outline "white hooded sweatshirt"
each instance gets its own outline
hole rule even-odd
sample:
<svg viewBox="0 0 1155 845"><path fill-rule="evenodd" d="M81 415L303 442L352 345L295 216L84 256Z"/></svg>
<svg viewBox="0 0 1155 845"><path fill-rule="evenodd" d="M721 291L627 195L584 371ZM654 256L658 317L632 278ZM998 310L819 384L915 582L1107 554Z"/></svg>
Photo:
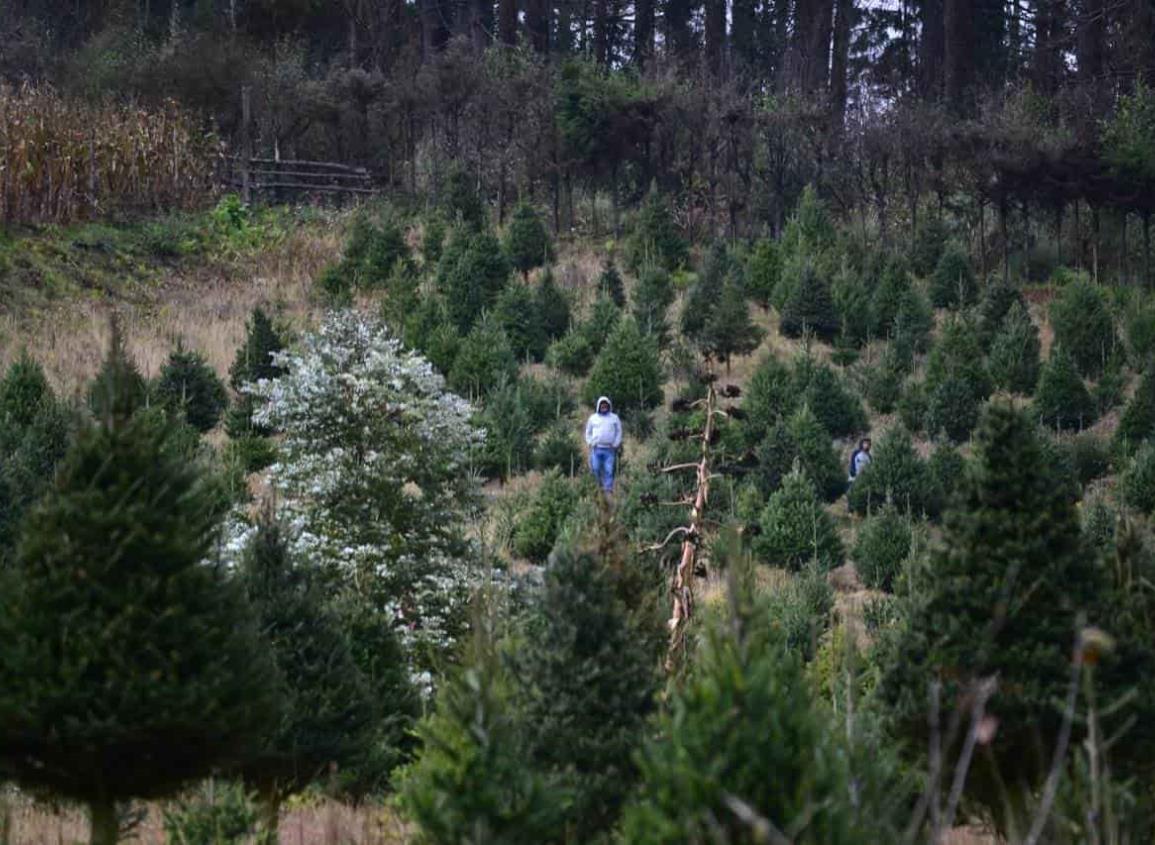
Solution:
<svg viewBox="0 0 1155 845"><path fill-rule="evenodd" d="M622 426L619 418L612 410L612 404L607 396L598 397L594 412L588 419L585 432L586 443L591 448L610 448L617 449L622 443ZM611 409L605 414L598 413L598 409L604 401Z"/></svg>

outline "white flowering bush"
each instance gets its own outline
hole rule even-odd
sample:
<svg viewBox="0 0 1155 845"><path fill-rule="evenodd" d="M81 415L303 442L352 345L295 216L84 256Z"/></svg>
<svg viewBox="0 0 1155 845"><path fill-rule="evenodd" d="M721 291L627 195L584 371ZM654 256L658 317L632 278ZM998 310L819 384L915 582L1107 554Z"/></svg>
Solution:
<svg viewBox="0 0 1155 845"><path fill-rule="evenodd" d="M278 353L275 360L286 374L244 388L258 400L253 420L283 434L279 460L270 470L279 515L290 528L295 552L323 568L337 586L346 588L397 623L411 648L442 650L465 622L464 606L479 556L465 538L464 523L479 501L477 481L470 468L470 455L483 440L483 432L471 425L471 405L446 390L444 379L421 356L405 350L379 319L348 311L329 314L319 331L304 338L298 350Z"/></svg>

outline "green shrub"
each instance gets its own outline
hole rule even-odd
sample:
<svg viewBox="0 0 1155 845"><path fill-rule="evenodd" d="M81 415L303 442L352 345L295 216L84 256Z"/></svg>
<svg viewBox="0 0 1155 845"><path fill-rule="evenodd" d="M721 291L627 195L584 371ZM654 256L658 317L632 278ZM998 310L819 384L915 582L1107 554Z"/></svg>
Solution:
<svg viewBox="0 0 1155 845"><path fill-rule="evenodd" d="M1083 534L1089 545L1103 553L1113 553L1115 549L1118 514L1115 508L1104 494L1088 496L1083 505L1081 525Z"/></svg>
<svg viewBox="0 0 1155 845"><path fill-rule="evenodd" d="M482 397L504 380L512 383L516 378L518 367L517 359L505 334L495 320L486 317L477 324L461 342L447 380L451 389L468 398Z"/></svg>
<svg viewBox="0 0 1155 845"><path fill-rule="evenodd" d="M1040 343L1038 331L1024 306L1015 304L1000 323L991 343L989 366L992 380L997 388L1029 396L1033 393L1038 382L1040 367Z"/></svg>
<svg viewBox="0 0 1155 845"><path fill-rule="evenodd" d="M228 395L224 384L202 355L196 351L186 350L178 346L169 356L158 377L154 390L157 400L163 405L181 413L186 421L198 431L206 432L215 427L228 403Z"/></svg>
<svg viewBox="0 0 1155 845"><path fill-rule="evenodd" d="M426 267L436 266L441 256L447 233L447 227L444 219L440 214L434 213L425 218L423 227L421 247L423 262Z"/></svg>
<svg viewBox="0 0 1155 845"><path fill-rule="evenodd" d="M900 420L905 428L912 432L922 432L925 428L929 404L925 383L920 381L908 380L903 387L897 405L897 410Z"/></svg>
<svg viewBox="0 0 1155 845"><path fill-rule="evenodd" d="M659 356L657 341L652 335L644 335L631 317L621 319L599 354L588 379L583 397L590 406L601 395L610 396L617 411L651 410L662 403L664 377Z"/></svg>
<svg viewBox="0 0 1155 845"><path fill-rule="evenodd" d="M1155 514L1155 444L1145 443L1134 456L1121 477L1120 482L1123 501L1131 507L1145 514Z"/></svg>
<svg viewBox="0 0 1155 845"><path fill-rule="evenodd" d="M910 434L900 426L895 426L882 436L872 450L872 461L859 475L851 486L848 498L851 509L860 514L879 508L889 501L902 511L933 516L937 514L941 505L940 493L925 462L916 453Z"/></svg>
<svg viewBox="0 0 1155 845"><path fill-rule="evenodd" d="M813 484L799 469L785 477L780 488L770 498L760 517L761 533L754 540L753 548L759 559L772 565L798 570L811 560L815 560L822 569L827 570L840 566L844 559L844 550L835 525L817 497Z"/></svg>
<svg viewBox="0 0 1155 845"><path fill-rule="evenodd" d="M967 461L958 450L949 445L945 444L937 447L928 460L927 465L933 490L940 497L942 505L947 505L962 485L967 467Z"/></svg>
<svg viewBox="0 0 1155 845"><path fill-rule="evenodd" d="M427 296L421 300L405 322L403 333L403 338L405 345L421 353L442 375L448 375L456 358L462 339L454 326L449 320L442 300L436 296Z"/></svg>
<svg viewBox="0 0 1155 845"><path fill-rule="evenodd" d="M587 341L594 354L600 352L606 341L613 332L624 313L609 296L600 296L595 302L586 320L580 327L580 331Z"/></svg>
<svg viewBox="0 0 1155 845"><path fill-rule="evenodd" d="M836 276L831 291L840 321L840 331L837 345L841 350L860 349L871 337L873 325L870 292L860 276L844 266Z"/></svg>
<svg viewBox="0 0 1155 845"><path fill-rule="evenodd" d="M1097 417L1108 413L1120 405L1123 401L1129 380L1122 361L1119 356L1114 356L1107 364L1099 378L1092 389L1092 403Z"/></svg>
<svg viewBox="0 0 1155 845"><path fill-rule="evenodd" d="M388 220L380 227L371 227L363 258L359 264L352 268L355 279L359 286L371 288L385 288L400 264L401 273L412 272L412 259L410 250L402 227L392 220Z"/></svg>
<svg viewBox="0 0 1155 845"><path fill-rule="evenodd" d="M865 383L863 393L867 401L875 412L881 414L888 414L894 411L901 394L905 370L892 347L888 347L878 364L865 371Z"/></svg>
<svg viewBox="0 0 1155 845"><path fill-rule="evenodd" d="M832 502L842 493L845 485L845 474L839 458L833 447L829 434L808 406L804 405L788 419L781 420L774 426L757 449L758 466L755 475L755 480L762 495L767 497L778 490L797 462L821 498Z"/></svg>
<svg viewBox="0 0 1155 845"><path fill-rule="evenodd" d="M985 367L981 346L975 325L967 319L955 318L945 323L940 340L931 351L926 377L927 407L926 426L929 433L934 434L943 431L953 440L958 441L966 439L977 422L980 403L991 394L991 381Z"/></svg>
<svg viewBox="0 0 1155 845"><path fill-rule="evenodd" d="M950 308L964 307L974 303L977 296L977 286L969 258L964 248L955 242L945 248L935 268L930 287L931 301L935 307Z"/></svg>
<svg viewBox="0 0 1155 845"><path fill-rule="evenodd" d="M1012 312L1021 309L1030 320L1026 302L1020 290L1000 278L989 282L978 308L978 317L977 321L980 340L984 348L989 348L996 337L1003 330L1006 319Z"/></svg>
<svg viewBox="0 0 1155 845"><path fill-rule="evenodd" d="M805 261L794 265L797 276L789 282L791 291L783 307L780 326L782 333L789 337L800 337L808 332L827 342L832 341L841 328L839 316L832 297L829 282L821 276L811 262Z"/></svg>
<svg viewBox="0 0 1155 845"><path fill-rule="evenodd" d="M487 214L484 200L478 189L477 177L461 165L454 164L447 175L438 202L440 210L449 220L454 221L461 227L476 230L482 228L486 223Z"/></svg>
<svg viewBox="0 0 1155 845"><path fill-rule="evenodd" d="M544 563L553 548L561 527L576 505L578 497L572 482L555 469L545 474L528 510L518 523L513 538L513 549L517 555L537 563Z"/></svg>
<svg viewBox="0 0 1155 845"><path fill-rule="evenodd" d="M530 204L523 201L516 206L506 230L503 245L512 266L527 278L530 270L549 263L553 257L553 248L549 235L541 218Z"/></svg>
<svg viewBox="0 0 1155 845"><path fill-rule="evenodd" d="M636 275L646 266L655 265L671 272L687 262L689 252L687 243L680 235L668 206L655 187L651 187L637 215L633 229L625 244L625 259L627 268Z"/></svg>
<svg viewBox="0 0 1155 845"><path fill-rule="evenodd" d="M1085 432L1072 439L1069 445L1069 452L1072 465L1080 484L1085 487L1093 481L1110 473L1111 457L1108 445L1103 439L1089 432Z"/></svg>
<svg viewBox="0 0 1155 845"><path fill-rule="evenodd" d="M765 601L765 609L772 627L780 634L785 648L809 661L814 658L823 635L829 628L834 608L834 592L823 569L811 561L787 583L772 593Z"/></svg>
<svg viewBox="0 0 1155 845"><path fill-rule="evenodd" d="M1055 344L1067 351L1081 374L1093 378L1101 373L1117 344L1114 322L1102 289L1088 283L1076 283L1062 289L1051 305L1050 316L1055 338Z"/></svg>
<svg viewBox="0 0 1155 845"><path fill-rule="evenodd" d="M866 430L866 415L860 400L839 375L829 366L805 355L800 355L794 364L789 387L791 400L788 407L791 411L803 404L807 404L833 437L845 437Z"/></svg>
<svg viewBox="0 0 1155 845"><path fill-rule="evenodd" d="M864 584L871 589L890 591L911 549L912 535L909 517L901 513L895 507L884 507L876 514L868 518L860 529L852 555L858 573Z"/></svg>
<svg viewBox="0 0 1155 845"><path fill-rule="evenodd" d="M893 335L895 323L905 298L912 289L906 264L896 257L891 257L884 265L871 299L871 311L873 331L876 337L885 338Z"/></svg>
<svg viewBox="0 0 1155 845"><path fill-rule="evenodd" d="M343 264L333 264L325 267L317 278L315 284L322 302L331 307L346 307L352 304L353 299L354 277Z"/></svg>
<svg viewBox="0 0 1155 845"><path fill-rule="evenodd" d="M259 472L273 464L278 456L275 442L268 437L251 434L231 438L227 448L228 454L227 460L235 462L248 474Z"/></svg>
<svg viewBox="0 0 1155 845"><path fill-rule="evenodd" d="M965 377L951 374L933 388L929 395L925 420L927 432L934 435L942 433L953 442L962 442L968 438L978 422L982 400Z"/></svg>
<svg viewBox="0 0 1155 845"><path fill-rule="evenodd" d="M483 471L485 475L503 480L529 468L532 461L533 437L537 427L534 422L529 404L523 394L521 381L510 380L508 374L501 377L499 384L490 390L486 398L484 409L479 418L479 425L487 431L482 454Z"/></svg>
<svg viewBox="0 0 1155 845"><path fill-rule="evenodd" d="M729 372L731 358L736 355L745 355L754 351L762 341L765 333L751 321L747 299L739 284L732 278L728 278L722 288L716 306L712 310L700 336L702 347L714 359L725 363Z"/></svg>
<svg viewBox="0 0 1155 845"><path fill-rule="evenodd" d="M116 417L125 418L132 415L135 411L147 405L149 400L149 386L126 349L118 323L114 319L108 348L100 369L88 388L87 395L89 408L96 419L101 421Z"/></svg>
<svg viewBox="0 0 1155 845"><path fill-rule="evenodd" d="M701 269L695 281L690 287L683 300L680 322L681 333L691 340L700 342L713 313L719 303L724 284L734 265L725 241L717 239L709 249Z"/></svg>
<svg viewBox="0 0 1155 845"><path fill-rule="evenodd" d="M1055 430L1080 430L1093 422L1095 417L1093 402L1071 356L1063 349L1056 347L1043 367L1032 407L1034 415L1044 424Z"/></svg>
<svg viewBox="0 0 1155 845"><path fill-rule="evenodd" d="M1133 301L1124 314L1123 322L1128 354L1132 364L1136 369L1149 368L1153 358L1155 358L1155 297L1149 296Z"/></svg>
<svg viewBox="0 0 1155 845"><path fill-rule="evenodd" d="M910 248L910 260L912 270L921 277L926 277L936 270L949 238L949 230L941 217L936 215L924 218L916 228Z"/></svg>

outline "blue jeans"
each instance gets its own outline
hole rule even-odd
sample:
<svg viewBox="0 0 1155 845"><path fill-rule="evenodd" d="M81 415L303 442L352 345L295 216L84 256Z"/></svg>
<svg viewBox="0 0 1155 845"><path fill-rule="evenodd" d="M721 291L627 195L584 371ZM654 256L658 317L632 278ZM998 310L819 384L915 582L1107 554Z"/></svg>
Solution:
<svg viewBox="0 0 1155 845"><path fill-rule="evenodd" d="M596 447L591 450L590 459L590 466L602 489L606 491L612 491L614 483L614 475L616 451L611 447Z"/></svg>

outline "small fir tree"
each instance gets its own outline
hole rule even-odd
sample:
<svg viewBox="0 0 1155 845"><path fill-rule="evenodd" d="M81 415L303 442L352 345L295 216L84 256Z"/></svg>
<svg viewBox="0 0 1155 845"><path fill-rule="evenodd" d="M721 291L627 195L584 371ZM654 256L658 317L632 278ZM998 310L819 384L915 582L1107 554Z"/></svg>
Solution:
<svg viewBox="0 0 1155 845"><path fill-rule="evenodd" d="M892 343L886 350L877 365L867 370L865 374L864 396L876 413L885 414L893 412L901 394L902 384L907 371L900 353Z"/></svg>
<svg viewBox="0 0 1155 845"><path fill-rule="evenodd" d="M461 343L461 337L448 317L444 303L440 297L432 295L423 298L404 323L403 339L406 346L422 354L444 376L451 370Z"/></svg>
<svg viewBox="0 0 1155 845"><path fill-rule="evenodd" d="M546 360L549 365L567 375L577 378L585 376L593 365L595 353L585 333L579 330L571 330L562 338L554 342L547 351Z"/></svg>
<svg viewBox="0 0 1155 845"><path fill-rule="evenodd" d="M867 519L860 529L852 555L858 573L866 587L890 592L904 562L910 553L912 540L912 532L909 517L892 507L884 507L876 514Z"/></svg>
<svg viewBox="0 0 1155 845"><path fill-rule="evenodd" d="M1000 279L989 284L978 307L977 322L980 340L984 348L989 349L994 340L1004 329L1006 321L1013 312L1021 309L1029 317L1026 301L1019 289Z"/></svg>
<svg viewBox="0 0 1155 845"><path fill-rule="evenodd" d="M600 352L606 341L613 332L624 312L610 297L602 295L595 301L585 322L581 324L580 331L585 337L594 353Z"/></svg>
<svg viewBox="0 0 1155 845"><path fill-rule="evenodd" d="M433 710L419 724L416 732L423 749L418 759L400 772L400 808L417 826L416 842L435 845L465 842L537 843L555 841L562 822L566 795L532 766L526 766L531 741L515 710L515 685L488 629L490 622L474 625L474 644L461 667L454 669L440 687Z"/></svg>
<svg viewBox="0 0 1155 845"><path fill-rule="evenodd" d="M548 340L535 298L530 288L520 283L515 283L506 287L499 296L494 306L492 317L505 335L516 358L522 361L530 360L535 361L543 358Z"/></svg>
<svg viewBox="0 0 1155 845"><path fill-rule="evenodd" d="M486 225L487 213L484 200L479 190L477 177L461 165L453 165L447 175L437 202L441 211L450 221L455 221L459 226L473 230L479 230Z"/></svg>
<svg viewBox="0 0 1155 845"><path fill-rule="evenodd" d="M767 236L758 240L748 259L746 273L748 293L755 302L764 309L768 309L773 299L775 291L779 285L782 269L781 255L778 243Z"/></svg>
<svg viewBox="0 0 1155 845"><path fill-rule="evenodd" d="M1155 366L1148 366L1141 376L1137 389L1123 411L1116 434L1120 442L1126 444L1136 444L1155 435Z"/></svg>
<svg viewBox="0 0 1155 845"><path fill-rule="evenodd" d="M986 369L977 331L972 321L964 318L954 318L946 323L939 341L931 351L925 384L928 402L926 426L929 433L935 434L943 430L953 441L965 440L978 422L979 404L989 396L992 388L990 377Z"/></svg>
<svg viewBox="0 0 1155 845"><path fill-rule="evenodd" d="M1094 421L1094 404L1071 356L1062 348L1055 348L1043 368L1032 406L1033 413L1040 422L1058 431L1083 429Z"/></svg>
<svg viewBox="0 0 1155 845"><path fill-rule="evenodd" d="M518 368L517 358L506 335L496 320L486 315L462 340L448 376L448 386L463 396L470 398L483 397L504 380L512 382L516 379Z"/></svg>
<svg viewBox="0 0 1155 845"><path fill-rule="evenodd" d="M1062 289L1051 305L1050 316L1056 344L1066 350L1083 376L1094 378L1101 373L1117 344L1114 321L1102 289L1087 282L1077 282Z"/></svg>
<svg viewBox="0 0 1155 845"><path fill-rule="evenodd" d="M694 341L700 341L719 302L726 279L734 265L725 242L717 239L711 246L701 269L683 300L680 322L682 335Z"/></svg>
<svg viewBox="0 0 1155 845"><path fill-rule="evenodd" d="M947 443L937 447L927 462L927 466L933 491L944 507L948 505L961 487L964 479L968 462L957 449Z"/></svg>
<svg viewBox="0 0 1155 845"><path fill-rule="evenodd" d="M1143 297L1136 297L1129 305L1123 317L1124 332L1129 360L1136 369L1150 368L1150 363L1155 356L1155 297L1148 295Z"/></svg>
<svg viewBox="0 0 1155 845"><path fill-rule="evenodd" d="M771 565L797 570L814 559L824 569L831 569L841 565L844 559L844 550L835 525L817 497L813 484L799 468L783 479L782 487L771 496L760 518L761 533L755 538L753 548L759 559Z"/></svg>
<svg viewBox="0 0 1155 845"><path fill-rule="evenodd" d="M516 554L538 564L544 563L552 550L562 526L577 504L577 493L570 480L554 469L546 474L534 496L527 513L523 514L516 527L513 536L513 548Z"/></svg>
<svg viewBox="0 0 1155 845"><path fill-rule="evenodd" d="M669 328L666 317L668 310L674 299L674 287L669 273L661 268L652 265L642 269L633 293L633 314L638 326L646 333L658 339L660 345L664 345L668 337Z"/></svg>
<svg viewBox="0 0 1155 845"><path fill-rule="evenodd" d="M747 445L757 446L781 418L793 410L796 392L792 383L790 367L772 353L768 353L756 368L747 385L742 403L743 416L742 425Z"/></svg>
<svg viewBox="0 0 1155 845"><path fill-rule="evenodd" d="M262 800L262 832L266 840L275 843L281 801L321 778L332 763L343 772L371 742L376 708L370 689L351 653L346 633L327 601L321 584L306 564L294 560L281 526L267 516L247 543L239 576L264 639L270 646L278 672L277 699L282 702L280 717L269 723L255 752L247 757L237 771Z"/></svg>
<svg viewBox="0 0 1155 845"><path fill-rule="evenodd" d="M977 296L977 285L968 255L963 247L956 243L951 243L943 252L936 266L931 280L930 291L932 304L936 307L945 308L957 308L973 305Z"/></svg>
<svg viewBox="0 0 1155 845"><path fill-rule="evenodd" d="M402 227L392 219L386 221L379 227L371 225L362 260L352 269L360 286L375 289L386 288L400 265L402 273L413 271L413 262L411 252Z"/></svg>
<svg viewBox="0 0 1155 845"><path fill-rule="evenodd" d="M228 404L228 395L224 384L203 356L194 350L187 350L179 346L172 352L159 374L154 391L157 399L161 404L182 415L191 426L202 433L214 428Z"/></svg>
<svg viewBox="0 0 1155 845"><path fill-rule="evenodd" d="M582 448L578 441L571 424L565 421L561 421L550 428L542 437L534 449L534 466L543 472L555 469L568 476L574 475L583 464L584 458Z"/></svg>
<svg viewBox="0 0 1155 845"><path fill-rule="evenodd" d="M484 410L478 418L478 423L485 431L485 440L482 461L485 474L503 481L528 468L532 462L533 439L536 427L529 408L522 391L522 382L503 378L496 388L489 393Z"/></svg>
<svg viewBox="0 0 1155 845"><path fill-rule="evenodd" d="M728 279L723 287L718 301L704 327L700 340L704 349L714 358L725 363L729 373L731 358L736 355L748 355L760 345L765 333L752 322L745 294L734 279Z"/></svg>
<svg viewBox="0 0 1155 845"><path fill-rule="evenodd" d="M758 450L758 471L756 477L763 496L769 496L779 488L784 478L791 472L796 460L806 476L814 485L818 495L827 501L833 501L842 493L845 486L845 471L832 443L830 435L808 406L804 404L787 420L779 421Z"/></svg>
<svg viewBox="0 0 1155 845"><path fill-rule="evenodd" d="M251 420L253 408L252 396L242 391L243 386L264 379L273 379L283 374L283 368L277 364L274 356L284 349L285 343L262 307L255 306L246 325L245 339L237 351L229 371L229 385L238 394L226 420L229 436L236 438L257 434L268 435L267 431L256 432L253 428Z"/></svg>
<svg viewBox="0 0 1155 845"><path fill-rule="evenodd" d="M985 775L983 767L972 769L966 793L994 814L1002 832L1016 834L1005 808L1022 807L1051 764L1049 757L1035 752L1054 747L1063 713L1053 705L1066 694L1075 621L1080 611L1094 612L1105 584L1095 559L1084 549L1074 508L1054 485L1036 430L1028 415L1001 402L989 407L977 436L976 461L957 506L946 513L944 542L936 547L930 565L920 574L918 595L912 595L901 637L890 638L879 693L894 723L913 748L926 747L928 688L934 680L942 684L943 721L966 702L970 684L994 675L1000 682L990 708L999 715L999 730L988 746L998 779ZM948 772L958 751L958 746L943 748Z"/></svg>
<svg viewBox="0 0 1155 845"><path fill-rule="evenodd" d="M936 215L923 218L916 228L910 248L911 269L920 277L927 277L936 270L949 240L949 230L941 217Z"/></svg>
<svg viewBox="0 0 1155 845"><path fill-rule="evenodd" d="M148 404L149 396L149 387L127 350L118 320L114 317L111 322L109 345L100 369L88 388L88 405L95 419L102 420L117 416L127 416Z"/></svg>
<svg viewBox="0 0 1155 845"><path fill-rule="evenodd" d="M552 273L547 270L542 276L535 291L535 305L547 342L562 338L571 328L571 309L569 299L558 286Z"/></svg>
<svg viewBox="0 0 1155 845"><path fill-rule="evenodd" d="M656 407L662 403L664 378L656 338L642 333L633 318L625 317L619 322L596 360L585 387L584 397L589 406L601 395L611 396L618 412L645 411Z"/></svg>
<svg viewBox="0 0 1155 845"><path fill-rule="evenodd" d="M508 283L511 268L494 235L489 232L472 233L456 232L438 267L438 285L445 298L448 315L461 333L468 332L486 309L492 307Z"/></svg>
<svg viewBox="0 0 1155 845"><path fill-rule="evenodd" d="M786 647L773 626L778 618L773 609L753 604L748 587L729 602L737 609L708 628L691 674L677 690L640 757L641 789L624 816L621 840L632 845L671 845L688 842L750 843L764 840L757 830L800 831L797 841L833 845L898 841L909 791L896 776L896 762L854 732L849 738L844 724L830 722L826 711L811 699L800 656Z"/></svg>
<svg viewBox="0 0 1155 845"><path fill-rule="evenodd" d="M15 563L3 573L0 606L6 634L0 640L0 769L25 787L88 804L94 845L113 845L117 839L116 801L161 796L243 755L273 715L273 668L238 588L210 558L216 542L216 507L199 467L169 449L170 429L157 416L138 414L114 418L81 433L61 466L53 490L28 518Z"/></svg>
<svg viewBox="0 0 1155 845"><path fill-rule="evenodd" d="M1040 374L1040 343L1038 330L1023 305L1015 303L1001 321L991 343L989 367L993 383L999 389L1028 396L1034 393Z"/></svg>
<svg viewBox="0 0 1155 845"><path fill-rule="evenodd" d="M1149 442L1144 444L1130 461L1120 480L1123 501L1131 507L1144 514L1155 515L1155 444Z"/></svg>
<svg viewBox="0 0 1155 845"><path fill-rule="evenodd" d="M832 367L804 353L795 360L790 379L791 410L806 403L833 437L846 437L865 430L867 421L861 401Z"/></svg>
<svg viewBox="0 0 1155 845"><path fill-rule="evenodd" d="M895 426L880 437L872 452L872 462L857 476L848 496L851 509L860 514L879 508L889 501L902 511L933 516L937 514L941 504L938 490L930 474L928 466L916 453L911 436L903 426Z"/></svg>
<svg viewBox="0 0 1155 845"><path fill-rule="evenodd" d="M638 213L633 230L626 242L625 254L626 266L633 274L638 274L647 266L655 265L669 271L675 270L687 262L689 252L687 244L678 231L669 207L655 185L651 187Z"/></svg>
<svg viewBox="0 0 1155 845"><path fill-rule="evenodd" d="M544 223L533 207L529 203L522 201L516 206L506 230L503 245L512 266L528 280L528 275L531 270L549 263L553 257L553 247Z"/></svg>
<svg viewBox="0 0 1155 845"><path fill-rule="evenodd" d="M873 293L871 305L873 332L877 337L889 337L893 335L895 322L905 297L912 288L908 268L902 260L893 256L885 264Z"/></svg>
<svg viewBox="0 0 1155 845"><path fill-rule="evenodd" d="M839 331L841 323L832 296L829 283L810 262L804 262L799 265L797 278L791 286L791 292L783 308L781 319L781 330L787 337L800 337L808 332L827 342L832 341Z"/></svg>
<svg viewBox="0 0 1155 845"><path fill-rule="evenodd" d="M606 257L597 281L597 292L599 297L608 297L620 309L624 308L627 303L624 282L611 255Z"/></svg>
<svg viewBox="0 0 1155 845"><path fill-rule="evenodd" d="M932 331L935 325L934 314L928 301L920 289L911 286L901 295L890 335L894 343L903 345L912 352L924 352L929 348Z"/></svg>

